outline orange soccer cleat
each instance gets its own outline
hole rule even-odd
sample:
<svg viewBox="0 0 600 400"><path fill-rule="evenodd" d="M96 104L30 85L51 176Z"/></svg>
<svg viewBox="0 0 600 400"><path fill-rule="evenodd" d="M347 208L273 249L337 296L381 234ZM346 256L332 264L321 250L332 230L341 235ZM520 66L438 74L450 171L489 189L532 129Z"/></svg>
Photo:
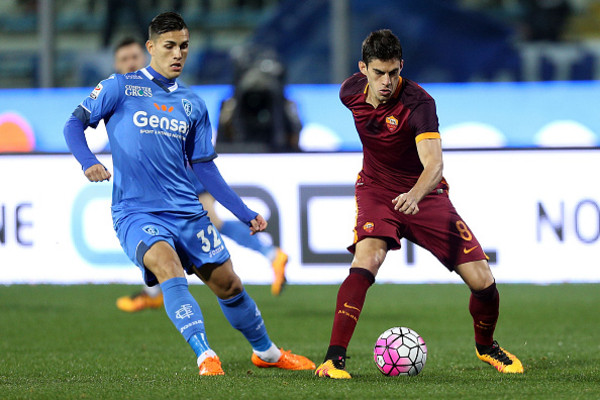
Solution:
<svg viewBox="0 0 600 400"><path fill-rule="evenodd" d="M491 348L488 352L482 354L476 349L476 353L478 358L496 368L499 372L506 373L523 373L524 369L521 362L517 357L500 347L498 343L494 341Z"/></svg>
<svg viewBox="0 0 600 400"><path fill-rule="evenodd" d="M333 360L328 360L322 364L316 369L315 374L318 377L325 377L333 379L351 379L351 376L345 369L336 367Z"/></svg>
<svg viewBox="0 0 600 400"><path fill-rule="evenodd" d="M140 311L146 309L152 309L161 308L163 305L163 295L161 292L159 295L152 297L143 291L130 296L125 296L118 298L116 304L119 309L126 312L135 312Z"/></svg>
<svg viewBox="0 0 600 400"><path fill-rule="evenodd" d="M278 361L273 363L266 362L259 358L256 354L252 354L251 360L254 365L260 368L277 368L289 370L311 370L315 369L315 364L309 359L303 356L294 354L290 351L286 351L280 348L281 355Z"/></svg>
<svg viewBox="0 0 600 400"><path fill-rule="evenodd" d="M200 364L199 369L199 375L204 376L208 376L225 375L224 371L223 371L219 357L215 355L215 356L208 357Z"/></svg>

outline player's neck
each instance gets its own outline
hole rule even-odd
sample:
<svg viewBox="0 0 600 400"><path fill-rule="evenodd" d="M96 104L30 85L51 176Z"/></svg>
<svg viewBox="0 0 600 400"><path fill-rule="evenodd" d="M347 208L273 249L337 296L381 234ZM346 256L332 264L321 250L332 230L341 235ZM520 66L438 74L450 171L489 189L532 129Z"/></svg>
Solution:
<svg viewBox="0 0 600 400"><path fill-rule="evenodd" d="M382 104L382 102L374 96L370 87L369 87L364 101L371 105L376 109L378 106Z"/></svg>
<svg viewBox="0 0 600 400"><path fill-rule="evenodd" d="M158 72L151 66L149 65L150 66L146 67L147 71L156 79L162 83L167 85L171 85L175 83L175 79L169 79L164 76Z"/></svg>

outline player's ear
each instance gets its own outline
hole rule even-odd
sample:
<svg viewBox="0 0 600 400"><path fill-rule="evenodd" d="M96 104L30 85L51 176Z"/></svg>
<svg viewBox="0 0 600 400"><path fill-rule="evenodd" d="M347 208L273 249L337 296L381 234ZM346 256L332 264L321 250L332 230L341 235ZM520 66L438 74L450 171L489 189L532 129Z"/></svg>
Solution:
<svg viewBox="0 0 600 400"><path fill-rule="evenodd" d="M358 65L359 69L363 75L367 75L367 64L363 61L362 60L358 62Z"/></svg>
<svg viewBox="0 0 600 400"><path fill-rule="evenodd" d="M150 39L146 41L145 45L147 50L150 55L152 55L153 48L154 46L154 42Z"/></svg>
<svg viewBox="0 0 600 400"><path fill-rule="evenodd" d="M399 74L402 70L404 65L404 61L402 58L400 61L400 65Z"/></svg>

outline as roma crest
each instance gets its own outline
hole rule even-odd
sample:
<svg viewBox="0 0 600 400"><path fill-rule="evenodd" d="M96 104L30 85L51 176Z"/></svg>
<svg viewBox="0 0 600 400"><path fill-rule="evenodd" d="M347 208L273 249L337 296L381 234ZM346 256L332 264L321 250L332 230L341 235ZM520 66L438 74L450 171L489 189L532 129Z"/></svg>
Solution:
<svg viewBox="0 0 600 400"><path fill-rule="evenodd" d="M366 222L363 226L363 230L364 230L369 233L372 233L374 229L374 223L372 222Z"/></svg>
<svg viewBox="0 0 600 400"><path fill-rule="evenodd" d="M393 116L387 116L386 119L386 124L387 128L391 133L395 132L398 127L398 120Z"/></svg>

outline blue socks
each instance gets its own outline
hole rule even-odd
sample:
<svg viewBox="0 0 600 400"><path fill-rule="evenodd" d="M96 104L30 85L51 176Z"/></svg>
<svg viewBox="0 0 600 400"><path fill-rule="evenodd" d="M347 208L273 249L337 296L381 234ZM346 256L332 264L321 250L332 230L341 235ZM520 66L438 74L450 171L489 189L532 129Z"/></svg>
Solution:
<svg viewBox="0 0 600 400"><path fill-rule="evenodd" d="M192 348L198 357L210 349L206 336L202 312L198 304L189 291L187 278L177 277L168 280L160 284L163 293L165 309L167 314L175 326Z"/></svg>
<svg viewBox="0 0 600 400"><path fill-rule="evenodd" d="M225 316L230 323L235 329L239 330L250 343L253 349L260 352L265 351L271 348L272 342L268 336L264 322L254 300L243 290L240 294L232 298L225 300L219 298L218 301Z"/></svg>
<svg viewBox="0 0 600 400"><path fill-rule="evenodd" d="M201 310L198 304L189 291L187 278L175 277L160 284L163 292L165 309L167 314L175 326L192 348L199 360L206 356L207 352L214 354L211 349L206 338L205 327ZM230 299L224 300L219 298L218 301L225 316L232 326L243 334L256 352L265 352L272 349L273 344L267 333L263 318L253 299L243 290L240 294Z"/></svg>
<svg viewBox="0 0 600 400"><path fill-rule="evenodd" d="M274 250L272 245L263 244L257 235L250 235L248 226L239 221L228 220L230 221L224 221L222 226L219 232L224 235L232 239L240 245L259 252L268 258L272 256Z"/></svg>

